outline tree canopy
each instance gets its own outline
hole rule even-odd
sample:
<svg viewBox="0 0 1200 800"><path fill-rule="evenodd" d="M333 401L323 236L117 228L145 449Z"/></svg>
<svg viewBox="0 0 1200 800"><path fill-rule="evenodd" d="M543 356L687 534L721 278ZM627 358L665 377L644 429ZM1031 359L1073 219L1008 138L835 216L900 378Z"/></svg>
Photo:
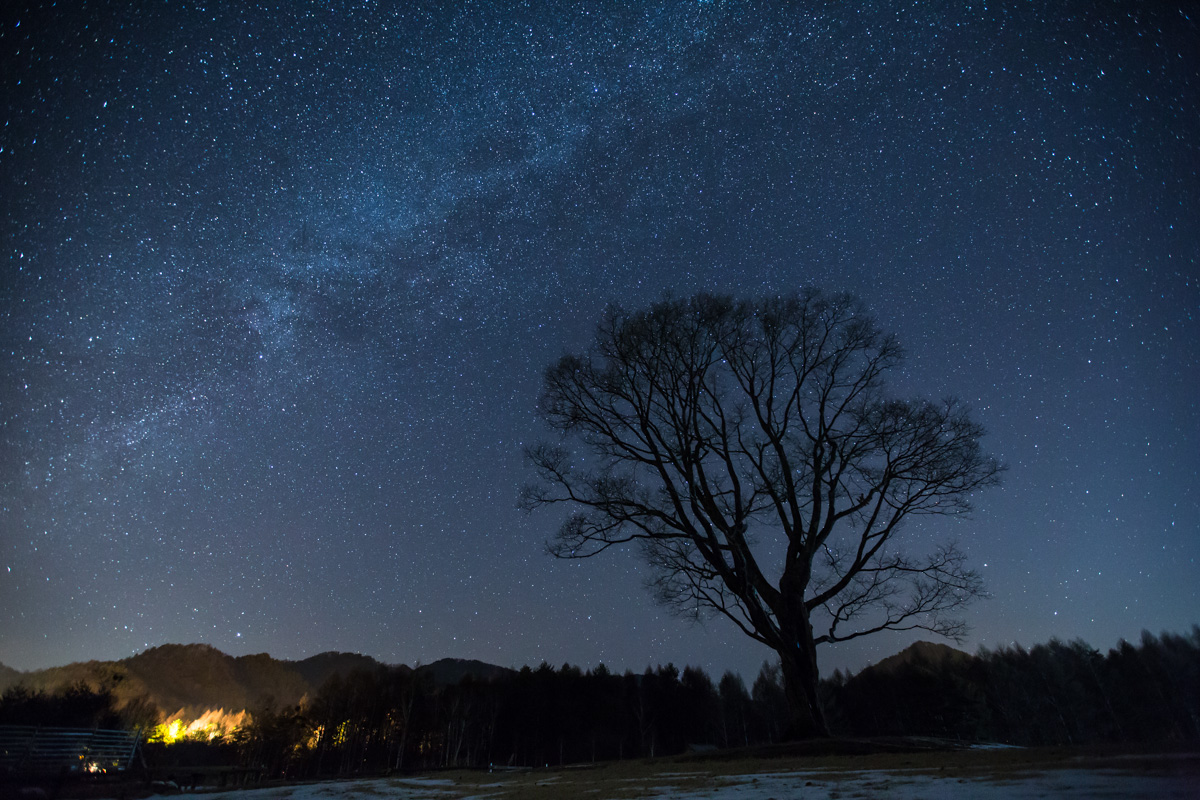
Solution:
<svg viewBox="0 0 1200 800"><path fill-rule="evenodd" d="M753 301L703 294L687 299L666 299L638 312L613 307L606 313L587 352L565 356L546 370L539 412L565 440L528 449L540 480L522 494L526 508L565 504L572 509L549 547L556 556L585 559L618 544L639 543L652 570L652 585L658 600L684 616L725 615L747 635L779 652L795 735L827 732L817 692L816 646L884 631L921 629L959 638L966 629L956 612L983 592L981 579L952 542L914 556L902 545L904 523L915 516L964 514L974 491L995 484L1003 467L981 449L982 428L959 402L890 397L884 379L901 362L902 350L853 297L812 290Z"/></svg>

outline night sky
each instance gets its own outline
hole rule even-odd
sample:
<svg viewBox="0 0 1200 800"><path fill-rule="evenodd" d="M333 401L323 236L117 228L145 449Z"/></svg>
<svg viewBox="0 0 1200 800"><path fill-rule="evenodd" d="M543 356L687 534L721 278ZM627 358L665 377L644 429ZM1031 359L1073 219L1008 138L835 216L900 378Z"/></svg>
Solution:
<svg viewBox="0 0 1200 800"><path fill-rule="evenodd" d="M0 225L0 662L22 669L125 656L165 642L205 642L230 653L299 658L336 648L409 664L459 656L510 666L571 663L637 671L667 661L753 675L769 652L720 620L692 627L653 605L636 551L569 563L544 553L559 517L517 510L518 489L533 478L521 448L555 436L533 413L544 367L587 342L606 304L633 306L703 290L755 296L813 286L856 293L908 350L897 393L962 397L989 430L984 447L1010 466L1003 487L981 495L971 520L927 519L907 531L918 542L958 537L993 596L970 607L968 649L1080 637L1103 650L1145 630L1185 632L1200 619L1200 35L1192 4L1128 3L855 3L782 10L770 3L575 4L191 3L77 3L1 12ZM823 669L864 666L920 638L886 634L821 652Z"/></svg>

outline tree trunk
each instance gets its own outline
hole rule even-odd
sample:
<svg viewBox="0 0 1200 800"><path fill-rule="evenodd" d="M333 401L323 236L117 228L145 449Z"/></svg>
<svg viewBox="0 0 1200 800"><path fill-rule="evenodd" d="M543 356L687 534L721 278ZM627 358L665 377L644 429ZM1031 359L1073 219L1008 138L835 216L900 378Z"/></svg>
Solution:
<svg viewBox="0 0 1200 800"><path fill-rule="evenodd" d="M784 689L789 708L789 725L783 736L785 740L826 737L830 735L818 691L819 672L811 627L807 619L803 617L794 624L789 645L779 649Z"/></svg>

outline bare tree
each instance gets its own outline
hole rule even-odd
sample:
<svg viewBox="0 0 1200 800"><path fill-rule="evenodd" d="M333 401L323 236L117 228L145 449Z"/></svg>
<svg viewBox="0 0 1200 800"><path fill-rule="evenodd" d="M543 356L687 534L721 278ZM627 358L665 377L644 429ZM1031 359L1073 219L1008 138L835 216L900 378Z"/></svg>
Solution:
<svg viewBox="0 0 1200 800"><path fill-rule="evenodd" d="M644 311L608 310L587 353L565 356L546 370L540 412L546 421L564 434L564 445L539 444L527 451L540 480L522 493L524 508L566 503L572 510L548 548L559 558L586 558L619 544L639 542L653 573L651 584L659 600L685 617L724 614L747 635L779 653L794 736L828 734L819 699L816 646L887 630L921 629L960 639L966 626L952 614L982 593L982 582L953 543L920 558L901 549L903 522L914 515L966 513L972 491L995 484L1002 467L979 448L983 430L956 401L896 400L885 395L883 377L901 359L901 350L852 297L810 291L752 302L702 294L687 300L667 299ZM564 446L571 439L583 445L584 455L574 455Z"/></svg>

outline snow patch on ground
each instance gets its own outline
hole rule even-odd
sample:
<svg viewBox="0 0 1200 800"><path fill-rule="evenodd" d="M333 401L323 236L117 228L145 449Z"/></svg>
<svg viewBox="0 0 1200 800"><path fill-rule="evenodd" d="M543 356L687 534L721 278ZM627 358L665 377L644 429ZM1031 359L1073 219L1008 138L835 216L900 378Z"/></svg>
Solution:
<svg viewBox="0 0 1200 800"><path fill-rule="evenodd" d="M706 773L667 772L639 779L615 781L620 786L594 786L580 776L546 775L531 782L539 786L557 786L572 797L582 792L594 800L635 796L657 800L765 800L801 797L805 800L834 800L838 798L887 798L891 800L1006 800L1034 797L1050 800L1101 800L1108 798L1127 800L1185 800L1200 796L1193 775L1177 776L1132 773L1115 769L1083 769L1074 768L1001 772L965 777L952 777L914 770L821 771L816 770L715 776L705 779ZM400 800L494 800L520 797L520 787L531 785L527 777L480 776L480 782L421 777L356 780L257 789L202 793L203 800L378 800L385 797Z"/></svg>
<svg viewBox="0 0 1200 800"><path fill-rule="evenodd" d="M833 800L837 798L866 798L885 797L889 800L960 800L965 797L981 800L1008 800L1034 797L1052 800L1090 800L1094 798L1121 798L1125 800L1184 800L1197 797L1197 787L1186 779L1162 776L1138 776L1116 771L1095 771L1070 769L995 777L950 778L916 772L872 771L833 774L813 772L728 776L712 787L702 789L660 786L653 800L766 800L779 797L802 797L806 800Z"/></svg>

